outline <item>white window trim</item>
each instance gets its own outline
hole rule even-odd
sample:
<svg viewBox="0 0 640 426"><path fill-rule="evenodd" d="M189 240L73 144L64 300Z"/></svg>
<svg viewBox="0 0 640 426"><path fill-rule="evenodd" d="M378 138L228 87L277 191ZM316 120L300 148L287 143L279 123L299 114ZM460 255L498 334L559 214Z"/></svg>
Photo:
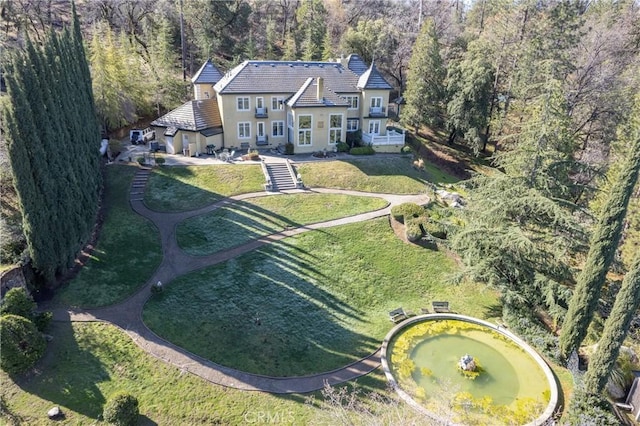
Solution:
<svg viewBox="0 0 640 426"><path fill-rule="evenodd" d="M313 136L312 132L313 128L313 115L309 114L301 114L296 117L297 127L296 125L297 145L300 146L313 146ZM303 117L310 117L310 124L309 128L299 128L300 120ZM308 132L309 136L309 143L300 144L300 131Z"/></svg>
<svg viewBox="0 0 640 426"><path fill-rule="evenodd" d="M236 97L236 110L245 112L251 110L250 103L250 97L246 96L240 96ZM242 109L239 108L239 103L240 99L246 100L247 102L247 107L245 110L244 108Z"/></svg>
<svg viewBox="0 0 640 426"><path fill-rule="evenodd" d="M350 95L349 96L345 96L345 98L349 104L348 108L346 109L351 110L357 110L359 107L359 96L355 95L356 96ZM355 101L356 106L354 107L352 106L353 102L354 99Z"/></svg>
<svg viewBox="0 0 640 426"><path fill-rule="evenodd" d="M271 136L274 137L284 137L285 135L285 128L286 128L284 120L273 120L271 126ZM274 134L274 125L276 124L279 123L280 125L278 130L282 130L282 134Z"/></svg>
<svg viewBox="0 0 640 426"><path fill-rule="evenodd" d="M370 120L368 124L368 129L370 134L375 134L379 135L380 133L381 125L381 121L379 120ZM377 133L374 133L370 130L372 130L372 125L376 124L374 123L377 123L378 131Z"/></svg>
<svg viewBox="0 0 640 426"><path fill-rule="evenodd" d="M267 108L265 107L264 98L262 97L256 97L256 108ZM263 107L260 107L258 106L260 102L258 101L261 100L262 106Z"/></svg>
<svg viewBox="0 0 640 426"><path fill-rule="evenodd" d="M346 131L349 132L354 132L360 129L359 121L361 121L358 119L348 118L347 121L347 127ZM350 123L355 123L355 129L350 129L349 124Z"/></svg>
<svg viewBox="0 0 640 426"><path fill-rule="evenodd" d="M370 101L370 107L375 108L380 107L378 108L382 108L383 104L382 102L383 98L381 97L372 97ZM374 105L374 101L380 101L376 103L380 104L378 105Z"/></svg>
<svg viewBox="0 0 640 426"><path fill-rule="evenodd" d="M282 97L272 97L271 100L271 105L272 111L280 111L284 110L284 98Z"/></svg>
<svg viewBox="0 0 640 426"><path fill-rule="evenodd" d="M238 139L250 139L251 137L251 122L239 122L237 123ZM241 129L240 131L241 126L245 127L246 124L247 133L243 136L241 136Z"/></svg>
<svg viewBox="0 0 640 426"><path fill-rule="evenodd" d="M344 119L344 115L342 114L329 114L329 131L328 136L329 134L329 139L328 143L331 145L335 145L338 142L345 142L343 141L342 140L342 136ZM332 116L339 116L340 118L340 126L338 127L331 127L331 120ZM331 135L332 131L339 131L340 133L340 140L337 140L333 142L331 142Z"/></svg>

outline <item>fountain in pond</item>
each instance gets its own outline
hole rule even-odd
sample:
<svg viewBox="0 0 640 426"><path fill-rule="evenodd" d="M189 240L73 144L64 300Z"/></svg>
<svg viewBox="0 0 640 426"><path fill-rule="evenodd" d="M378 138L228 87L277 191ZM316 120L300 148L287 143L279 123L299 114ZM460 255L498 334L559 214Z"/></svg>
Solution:
<svg viewBox="0 0 640 426"><path fill-rule="evenodd" d="M460 359L460 360L458 364L459 368L464 371L471 372L476 371L476 363L473 357L467 354Z"/></svg>

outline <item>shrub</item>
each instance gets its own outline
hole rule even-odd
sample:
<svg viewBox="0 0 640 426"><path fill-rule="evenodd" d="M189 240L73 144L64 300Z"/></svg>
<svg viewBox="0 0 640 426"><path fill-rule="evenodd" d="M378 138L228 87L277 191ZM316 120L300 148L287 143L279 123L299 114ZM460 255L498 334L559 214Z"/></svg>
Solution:
<svg viewBox="0 0 640 426"><path fill-rule="evenodd" d="M133 395L126 393L117 393L109 398L105 405L103 412L103 417L105 421L111 424L119 426L130 426L137 425L139 415L138 400Z"/></svg>
<svg viewBox="0 0 640 426"><path fill-rule="evenodd" d="M160 280L158 282L152 285L151 288L151 293L154 294L159 294L163 292L163 285Z"/></svg>
<svg viewBox="0 0 640 426"><path fill-rule="evenodd" d="M356 147L361 145L362 141L362 132L360 129L354 132L347 132L346 137L346 142L349 147Z"/></svg>
<svg viewBox="0 0 640 426"><path fill-rule="evenodd" d="M166 159L163 157L159 157L155 159L155 163L160 166L162 166L164 163L165 165Z"/></svg>
<svg viewBox="0 0 640 426"><path fill-rule="evenodd" d="M337 152L348 152L349 150L349 145L346 143L342 142L338 142L336 145L336 148Z"/></svg>
<svg viewBox="0 0 640 426"><path fill-rule="evenodd" d="M591 394L584 389L583 386L579 386L572 396L567 415L568 424L577 425L589 425L608 426L619 425L620 423L612 412L610 404L605 399L598 395Z"/></svg>
<svg viewBox="0 0 640 426"><path fill-rule="evenodd" d="M423 235L422 229L418 221L409 221L405 226L405 233L408 240L412 242L418 241Z"/></svg>
<svg viewBox="0 0 640 426"><path fill-rule="evenodd" d="M120 140L116 139L109 139L108 144L108 148L110 153L113 158L117 157L123 150L123 144Z"/></svg>
<svg viewBox="0 0 640 426"><path fill-rule="evenodd" d="M447 230L445 226L437 222L431 220L427 220L425 224L424 223L425 232L431 235L436 238L441 239L447 239Z"/></svg>
<svg viewBox="0 0 640 426"><path fill-rule="evenodd" d="M144 165L146 161L144 156L138 156L140 157L136 157L136 161L141 165Z"/></svg>
<svg viewBox="0 0 640 426"><path fill-rule="evenodd" d="M404 203L392 207L391 212L392 216L398 221L405 224L405 220L409 218L417 218L427 214L425 210L422 206L414 203Z"/></svg>
<svg viewBox="0 0 640 426"><path fill-rule="evenodd" d="M23 372L32 367L42 356L46 347L46 343L44 338L33 323L29 319L16 315L8 314L0 317L0 340L2 343L2 349L0 352L0 368L10 374L15 374Z"/></svg>
<svg viewBox="0 0 640 426"><path fill-rule="evenodd" d="M258 151L256 150L249 150L247 154L242 155L242 160L247 161L260 161L260 156Z"/></svg>
<svg viewBox="0 0 640 426"><path fill-rule="evenodd" d="M413 152L412 148L410 146L406 145L404 145L401 149L401 153L405 154L409 154Z"/></svg>
<svg viewBox="0 0 640 426"><path fill-rule="evenodd" d="M37 329L41 332L47 331L54 315L50 312L38 312L33 315L33 322Z"/></svg>
<svg viewBox="0 0 640 426"><path fill-rule="evenodd" d="M8 314L20 316L28 319L32 318L33 313L36 308L36 304L33 300L31 296L27 293L25 289L21 287L17 287L9 290L6 294L2 304L0 307L0 314L3 315Z"/></svg>
<svg viewBox="0 0 640 426"><path fill-rule="evenodd" d="M285 144L285 155L293 155L294 153L294 147L293 143L289 142Z"/></svg>
<svg viewBox="0 0 640 426"><path fill-rule="evenodd" d="M366 146L362 147L357 147L351 148L350 153L350 154L355 155L371 155L375 154L375 150L370 146Z"/></svg>

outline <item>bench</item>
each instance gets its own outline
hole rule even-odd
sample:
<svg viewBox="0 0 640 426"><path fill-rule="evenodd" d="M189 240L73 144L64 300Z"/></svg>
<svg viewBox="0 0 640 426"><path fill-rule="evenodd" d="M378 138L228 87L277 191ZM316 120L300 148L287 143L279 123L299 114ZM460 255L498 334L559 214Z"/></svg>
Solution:
<svg viewBox="0 0 640 426"><path fill-rule="evenodd" d="M407 315L402 307L396 309L389 312L389 318L392 322L397 323L407 319Z"/></svg>
<svg viewBox="0 0 640 426"><path fill-rule="evenodd" d="M449 302L445 301L435 301L431 303L433 304L432 305L434 312L439 313L451 312L450 311L449 306Z"/></svg>

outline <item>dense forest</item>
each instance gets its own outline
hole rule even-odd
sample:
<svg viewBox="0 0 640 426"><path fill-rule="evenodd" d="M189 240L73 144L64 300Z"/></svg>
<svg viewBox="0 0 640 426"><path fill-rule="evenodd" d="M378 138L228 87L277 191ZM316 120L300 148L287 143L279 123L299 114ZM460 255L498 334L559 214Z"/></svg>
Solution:
<svg viewBox="0 0 640 426"><path fill-rule="evenodd" d="M596 311L612 317L595 332L609 338L611 347L618 347L630 326L635 334L639 323L626 313L637 311L640 232L640 190L637 183L640 151L640 4L636 1L485 0L465 1L391 0L240 0L218 1L172 0L80 0L76 2L92 79L96 111L103 131L111 131L162 114L190 97L189 78L208 57L224 72L246 59L325 60L354 53L375 64L395 89L392 97L405 99L400 120L418 139L426 137L487 159L496 172L468 180L469 204L460 217L465 226L454 231L451 245L464 266L464 275L502 289L505 318L551 356L565 361L587 336ZM28 50L31 44L45 44L51 29L59 29L71 22L70 3L65 0L19 0L2 2L2 50ZM586 379L594 389L603 387L602 371L611 372L612 352L596 354L600 366ZM18 242L22 233L19 222L4 219L2 227ZM16 259L21 252L19 243L3 245L3 258ZM549 329L558 330L567 316L571 325L559 340ZM16 217L16 207L3 202L4 217ZM3 191L11 191L10 176L2 172Z"/></svg>

